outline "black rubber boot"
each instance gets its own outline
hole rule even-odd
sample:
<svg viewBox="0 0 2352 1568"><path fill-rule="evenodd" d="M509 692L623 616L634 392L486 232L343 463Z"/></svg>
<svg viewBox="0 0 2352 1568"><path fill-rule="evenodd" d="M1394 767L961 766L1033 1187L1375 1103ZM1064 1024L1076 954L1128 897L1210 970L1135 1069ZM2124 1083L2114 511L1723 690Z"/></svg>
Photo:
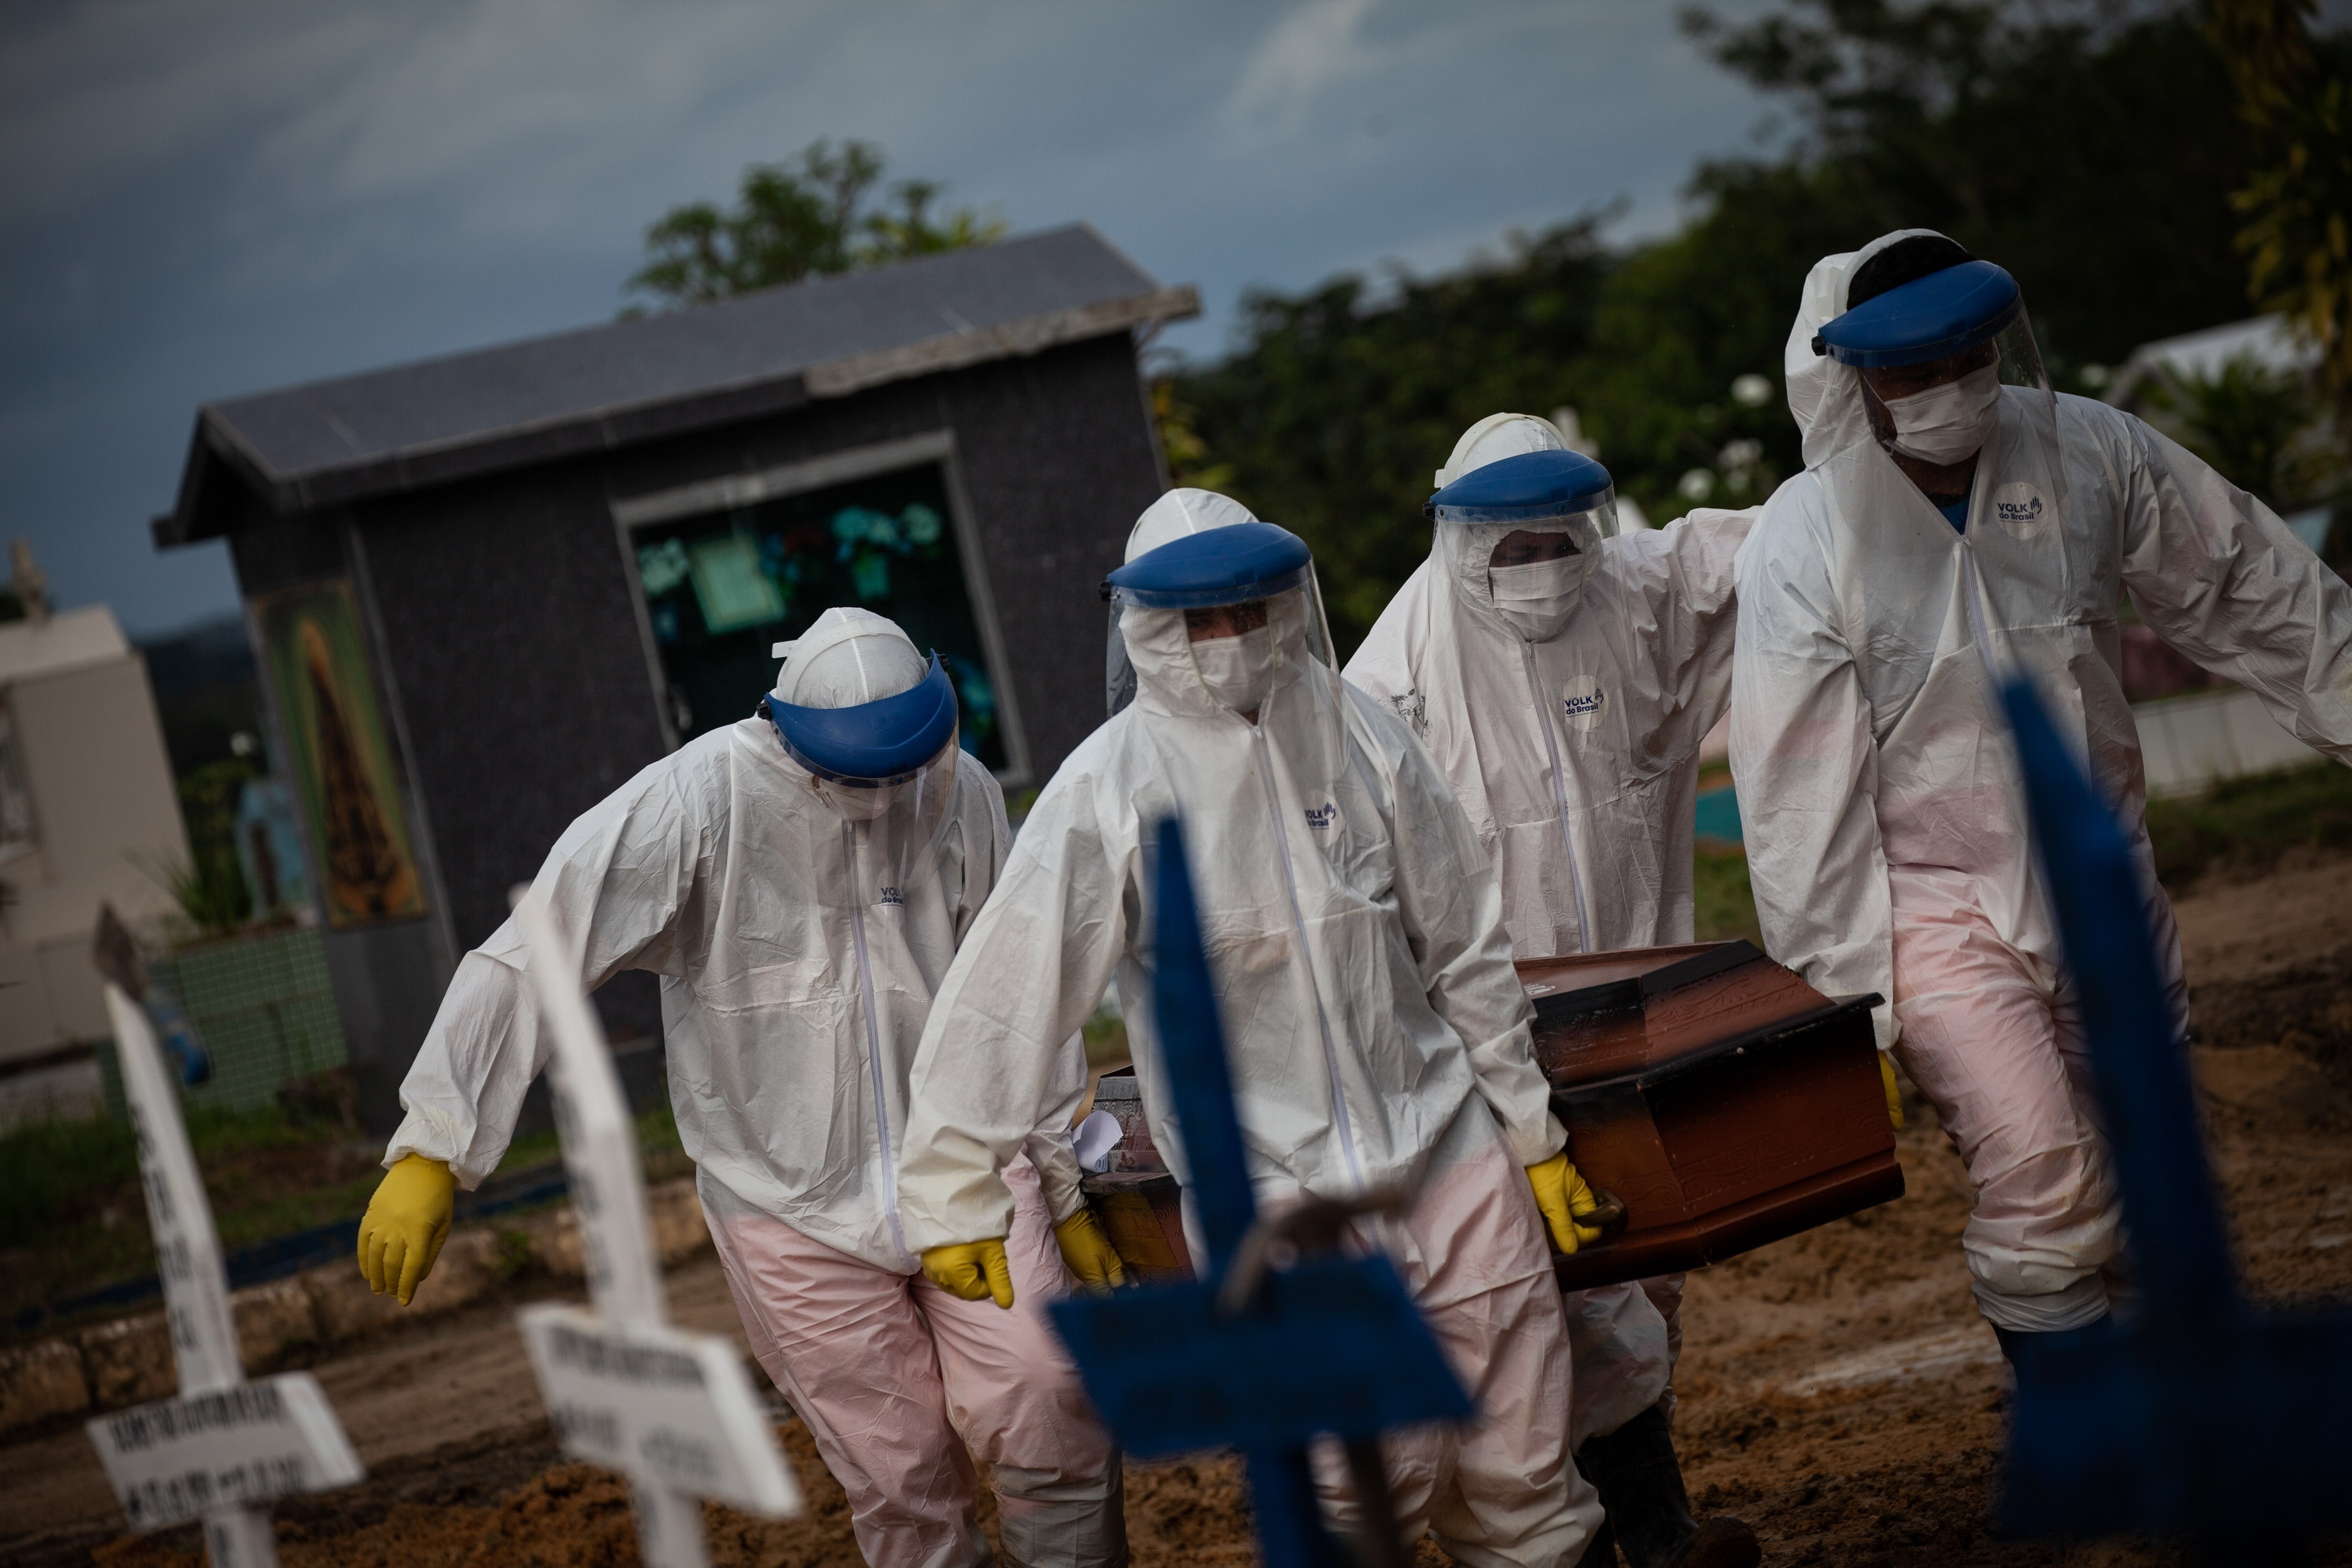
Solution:
<svg viewBox="0 0 2352 1568"><path fill-rule="evenodd" d="M1605 1517L1578 1561L1577 1568L1618 1568L1618 1556L1613 1530ZM1583 1468L1580 1458L1580 1471Z"/></svg>
<svg viewBox="0 0 2352 1568"><path fill-rule="evenodd" d="M2104 1316L2087 1324L2072 1329L2044 1332L2029 1332L2007 1329L1996 1324L1992 1326L2004 1356L2013 1370L2017 1367L2021 1351L2030 1355L2044 1349L2057 1351L2105 1334L2110 1331L2112 1318Z"/></svg>
<svg viewBox="0 0 2352 1568"><path fill-rule="evenodd" d="M1577 1454L1579 1468L1599 1491L1608 1521L1583 1560L1586 1568L1604 1568L1610 1559L1593 1552L1612 1536L1629 1568L1756 1568L1761 1550L1751 1530L1729 1516L1712 1520L1703 1528L1694 1521L1664 1411L1654 1405L1611 1434L1590 1439Z"/></svg>

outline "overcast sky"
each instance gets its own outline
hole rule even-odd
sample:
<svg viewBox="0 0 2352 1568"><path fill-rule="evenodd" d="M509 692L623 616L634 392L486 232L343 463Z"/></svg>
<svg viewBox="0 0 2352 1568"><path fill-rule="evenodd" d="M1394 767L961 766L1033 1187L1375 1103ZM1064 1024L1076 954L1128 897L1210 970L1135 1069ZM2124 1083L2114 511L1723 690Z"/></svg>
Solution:
<svg viewBox="0 0 2352 1568"><path fill-rule="evenodd" d="M235 585L221 545L153 552L145 524L171 504L199 402L609 319L652 217L680 200L728 197L744 163L783 158L821 134L881 143L895 174L933 177L1022 230L1087 219L1163 281L1200 284L1209 316L1166 339L1193 356L1220 350L1244 287L1294 288L1390 259L1436 269L1531 227L1624 199L1620 237L1666 229L1696 159L1751 148L1770 107L1706 62L1652 0L1327 0L1137 5L1098 0L902 4L861 0L16 0L0 13L0 537L30 536L61 605L108 601L135 636L234 607Z"/></svg>

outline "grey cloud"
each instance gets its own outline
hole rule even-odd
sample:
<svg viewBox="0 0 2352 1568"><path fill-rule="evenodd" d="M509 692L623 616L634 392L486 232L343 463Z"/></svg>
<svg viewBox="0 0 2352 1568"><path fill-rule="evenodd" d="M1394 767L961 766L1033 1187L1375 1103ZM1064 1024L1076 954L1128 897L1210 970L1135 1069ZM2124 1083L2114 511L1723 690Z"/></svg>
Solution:
<svg viewBox="0 0 2352 1568"><path fill-rule="evenodd" d="M32 535L65 601L110 600L131 626L156 628L234 603L218 549L153 554L143 521L168 506L197 402L604 319L620 304L646 221L681 199L727 196L744 163L785 156L820 134L880 142L898 172L937 177L1023 228L1085 217L1158 275L1202 284L1212 316L1169 339L1195 354L1220 346L1242 287L1292 287L1388 257L1443 267L1502 235L1630 196L1629 233L1664 226L1695 158L1738 149L1763 107L1676 37L1669 8L1635 1L1462 0L1447 5L1350 0L1141 6L1027 0L873 5L847 0L112 0L13 9L0 16L0 532Z"/></svg>

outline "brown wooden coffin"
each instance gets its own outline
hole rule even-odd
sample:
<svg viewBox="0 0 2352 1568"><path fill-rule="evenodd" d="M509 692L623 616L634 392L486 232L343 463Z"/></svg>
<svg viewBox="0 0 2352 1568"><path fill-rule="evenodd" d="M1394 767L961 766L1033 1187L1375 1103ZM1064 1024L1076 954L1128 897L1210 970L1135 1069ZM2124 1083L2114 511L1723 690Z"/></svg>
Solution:
<svg viewBox="0 0 2352 1568"><path fill-rule="evenodd" d="M1130 1274L1148 1283L1188 1279L1193 1277L1181 1217L1181 1189L1153 1143L1142 1112L1139 1084L1130 1068L1106 1075L1097 1081L1094 1108L1117 1117L1124 1130L1107 1173L1084 1174L1080 1185L1089 1205Z"/></svg>
<svg viewBox="0 0 2352 1568"><path fill-rule="evenodd" d="M1553 1085L1553 1108L1569 1131L1570 1158L1587 1181L1617 1195L1629 1210L1621 1234L1554 1262L1563 1288L1582 1289L1701 1267L1901 1195L1905 1185L1887 1115L1870 1014L1877 996L1832 1000L1742 940L1528 961L1516 965L1536 1007L1536 1055Z"/></svg>

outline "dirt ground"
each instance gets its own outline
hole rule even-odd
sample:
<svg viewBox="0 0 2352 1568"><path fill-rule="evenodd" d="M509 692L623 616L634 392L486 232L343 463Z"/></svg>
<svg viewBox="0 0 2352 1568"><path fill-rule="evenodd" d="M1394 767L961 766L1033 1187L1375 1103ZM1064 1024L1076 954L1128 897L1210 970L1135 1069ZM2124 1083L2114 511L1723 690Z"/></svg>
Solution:
<svg viewBox="0 0 2352 1568"><path fill-rule="evenodd" d="M1760 1532L1769 1564L1934 1563L1937 1568L2172 1563L2189 1560L2178 1547L2142 1542L2019 1543L1996 1540L1988 1524L2002 1447L2007 1376L1992 1336L1974 1312L1956 1239L1969 1208L1964 1175L1938 1133L1917 1114L1901 1144L1909 1190L1905 1199L1695 1276L1689 1290L1676 1433L1699 1511L1739 1513ZM2201 1042L2194 1054L2242 1271L2253 1294L2273 1304L2352 1297L2352 858L2293 863L2261 879L2199 889L2178 904ZM418 1327L315 1367L371 1471L361 1487L279 1508L280 1554L288 1568L446 1568L479 1564L634 1564L637 1559L622 1487L607 1474L560 1461L520 1353L507 1300ZM0 1449L0 1559L26 1565L94 1562L115 1568L185 1564L197 1546L192 1529L140 1541L127 1536L80 1428L67 1425ZM1253 1562L1238 1468L1228 1459L1129 1467L1127 1513L1139 1566ZM810 1517L784 1525L710 1510L712 1559L721 1568L845 1568L857 1563L843 1499L796 1423L784 1440L810 1496ZM706 1258L670 1277L674 1312L687 1324L733 1332L733 1315L716 1264ZM2324 1546L2319 1562L2352 1564L2352 1542Z"/></svg>

